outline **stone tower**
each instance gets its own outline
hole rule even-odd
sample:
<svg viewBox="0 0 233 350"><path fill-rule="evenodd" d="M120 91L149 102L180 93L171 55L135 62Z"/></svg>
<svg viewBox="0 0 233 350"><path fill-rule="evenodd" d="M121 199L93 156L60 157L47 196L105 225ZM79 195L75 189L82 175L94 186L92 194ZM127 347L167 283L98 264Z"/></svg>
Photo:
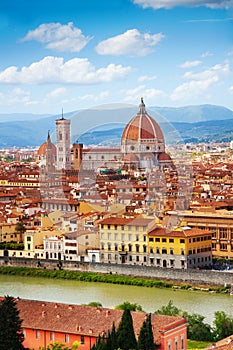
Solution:
<svg viewBox="0 0 233 350"><path fill-rule="evenodd" d="M70 120L64 118L62 112L62 116L60 119L56 120L56 135L57 155L57 170L69 170L71 167L71 162L70 141Z"/></svg>

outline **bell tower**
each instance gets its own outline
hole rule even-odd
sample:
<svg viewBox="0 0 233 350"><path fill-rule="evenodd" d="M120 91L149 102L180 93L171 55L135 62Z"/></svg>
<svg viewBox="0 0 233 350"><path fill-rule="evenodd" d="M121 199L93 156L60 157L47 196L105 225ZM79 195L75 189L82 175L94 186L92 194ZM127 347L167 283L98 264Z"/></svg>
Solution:
<svg viewBox="0 0 233 350"><path fill-rule="evenodd" d="M71 167L70 136L70 120L64 118L63 116L63 112L62 111L62 116L60 119L56 120L56 134L57 154L57 170L69 170Z"/></svg>

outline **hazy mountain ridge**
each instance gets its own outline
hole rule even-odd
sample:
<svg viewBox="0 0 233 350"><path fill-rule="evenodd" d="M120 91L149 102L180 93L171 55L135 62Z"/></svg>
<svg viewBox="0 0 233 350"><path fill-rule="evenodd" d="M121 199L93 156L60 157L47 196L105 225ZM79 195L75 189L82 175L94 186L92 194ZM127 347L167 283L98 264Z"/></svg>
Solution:
<svg viewBox="0 0 233 350"><path fill-rule="evenodd" d="M229 141L233 139L233 111L224 107L211 105L201 105L199 106L187 106L178 108L162 107L148 107L147 109L149 114L156 119L162 128L167 142L169 142L170 135L173 134L173 142L175 133L179 134L179 141L192 142ZM124 125L134 116L138 109L137 107L128 106L122 105L122 108L99 108L65 113L63 117L71 119L71 136L72 142L78 139L85 144L104 144L115 145L119 144ZM21 120L11 121L11 115L7 115L7 123L2 116L4 115L0 113L0 147L20 147L37 146L46 141L48 131L49 129L54 143L55 141L55 120L61 117L61 115L55 115L47 117L43 115L39 117L27 114L28 120ZM22 118L22 113L17 116Z"/></svg>

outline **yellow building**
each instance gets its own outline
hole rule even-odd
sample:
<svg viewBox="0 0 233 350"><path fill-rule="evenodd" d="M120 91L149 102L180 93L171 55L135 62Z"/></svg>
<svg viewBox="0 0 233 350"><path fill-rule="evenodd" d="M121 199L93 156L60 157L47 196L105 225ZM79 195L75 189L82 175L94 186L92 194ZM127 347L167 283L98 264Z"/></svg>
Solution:
<svg viewBox="0 0 233 350"><path fill-rule="evenodd" d="M148 231L151 230L155 223L155 219L151 219L139 217L137 218L115 217L110 217L99 221L100 233L100 256L101 262L109 263L143 264L147 265L148 261L148 251L147 247L148 243Z"/></svg>
<svg viewBox="0 0 233 350"><path fill-rule="evenodd" d="M5 243L12 242L20 242L21 238L19 233L16 232L16 224L10 223L0 223L0 242L7 242Z"/></svg>
<svg viewBox="0 0 233 350"><path fill-rule="evenodd" d="M205 267L212 265L211 232L202 230L195 228L185 227L176 229L169 231L162 227L157 227L148 233L148 241L149 265L159 267L183 269Z"/></svg>
<svg viewBox="0 0 233 350"><path fill-rule="evenodd" d="M230 259L233 260L233 211L219 210L205 210L201 209L197 211L190 210L182 211L176 211L168 212L169 215L179 222L179 221L184 220L188 226L193 227L204 230L209 230L212 234L212 251L213 257Z"/></svg>

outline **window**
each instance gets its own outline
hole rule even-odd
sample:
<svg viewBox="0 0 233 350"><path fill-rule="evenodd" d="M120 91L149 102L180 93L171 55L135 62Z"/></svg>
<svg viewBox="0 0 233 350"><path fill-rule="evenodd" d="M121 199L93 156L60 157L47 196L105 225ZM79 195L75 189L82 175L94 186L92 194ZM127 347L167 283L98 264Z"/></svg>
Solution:
<svg viewBox="0 0 233 350"><path fill-rule="evenodd" d="M151 237L149 237L149 242L153 242L153 238Z"/></svg>
<svg viewBox="0 0 233 350"><path fill-rule="evenodd" d="M180 239L180 243L185 243L185 240L184 239Z"/></svg>
<svg viewBox="0 0 233 350"><path fill-rule="evenodd" d="M143 248L143 252L146 253L147 251L147 246L144 245Z"/></svg>
<svg viewBox="0 0 233 350"><path fill-rule="evenodd" d="M84 335L81 335L81 344L85 344L85 340Z"/></svg>
<svg viewBox="0 0 233 350"><path fill-rule="evenodd" d="M155 238L155 242L160 242L160 238Z"/></svg>
<svg viewBox="0 0 233 350"><path fill-rule="evenodd" d="M124 230L124 225L121 225L121 230Z"/></svg>
<svg viewBox="0 0 233 350"><path fill-rule="evenodd" d="M185 336L181 335L181 350L184 350L184 337Z"/></svg>
<svg viewBox="0 0 233 350"><path fill-rule="evenodd" d="M227 244L225 243L220 243L220 250L225 251L227 251Z"/></svg>
<svg viewBox="0 0 233 350"><path fill-rule="evenodd" d="M220 239L227 239L227 228L222 228L222 227L219 229Z"/></svg>
<svg viewBox="0 0 233 350"><path fill-rule="evenodd" d="M69 343L70 339L69 334L65 334L65 342L68 343Z"/></svg>
<svg viewBox="0 0 233 350"><path fill-rule="evenodd" d="M29 236L27 236L27 241L31 241L31 237Z"/></svg>
<svg viewBox="0 0 233 350"><path fill-rule="evenodd" d="M50 332L50 341L54 341L54 332Z"/></svg>
<svg viewBox="0 0 233 350"><path fill-rule="evenodd" d="M156 251L157 252L155 253L160 254L160 250L157 246Z"/></svg>
<svg viewBox="0 0 233 350"><path fill-rule="evenodd" d="M167 249L166 248L162 248L162 254L167 254Z"/></svg>
<svg viewBox="0 0 233 350"><path fill-rule="evenodd" d="M136 245L136 252L139 253L139 245Z"/></svg>
<svg viewBox="0 0 233 350"><path fill-rule="evenodd" d="M128 248L129 252L132 252L132 245L130 244L129 243Z"/></svg>
<svg viewBox="0 0 233 350"><path fill-rule="evenodd" d="M165 243L166 243L167 239L166 241L166 238L162 238L162 242Z"/></svg>
<svg viewBox="0 0 233 350"><path fill-rule="evenodd" d="M173 255L174 253L174 251L171 247L170 249L170 254Z"/></svg>
<svg viewBox="0 0 233 350"><path fill-rule="evenodd" d="M36 339L40 339L40 330L36 330Z"/></svg>
<svg viewBox="0 0 233 350"><path fill-rule="evenodd" d="M169 238L169 243L174 243L174 239L173 238Z"/></svg>

